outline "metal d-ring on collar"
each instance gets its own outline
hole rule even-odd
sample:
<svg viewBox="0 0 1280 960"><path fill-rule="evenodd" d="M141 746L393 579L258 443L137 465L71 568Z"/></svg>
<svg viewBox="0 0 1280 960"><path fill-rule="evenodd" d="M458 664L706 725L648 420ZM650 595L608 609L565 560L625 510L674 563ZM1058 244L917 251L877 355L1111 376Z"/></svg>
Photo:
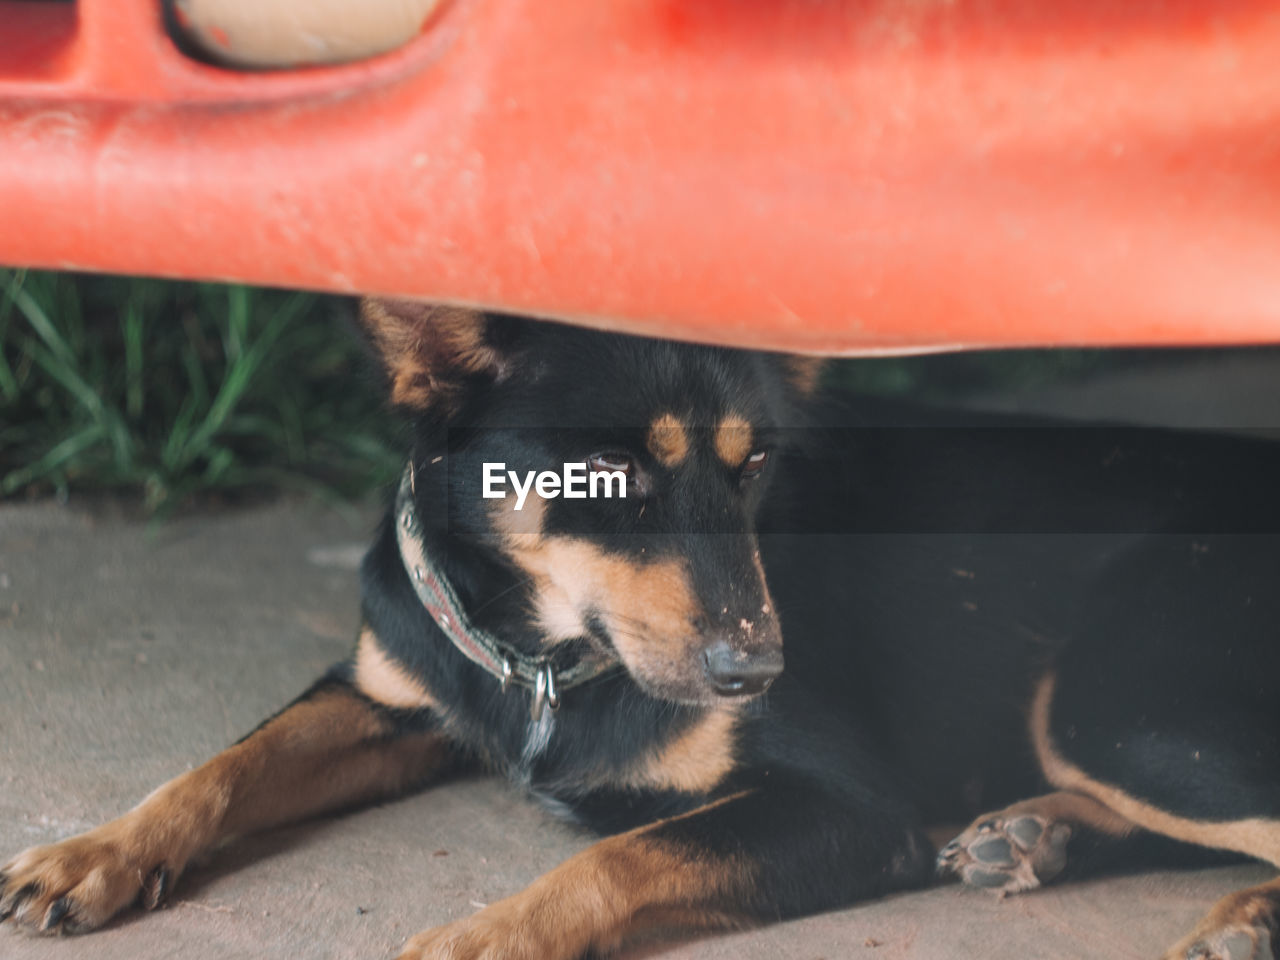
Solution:
<svg viewBox="0 0 1280 960"><path fill-rule="evenodd" d="M544 707L557 711L561 702L561 692L585 682L619 666L614 659L589 654L567 668L557 671L548 658L526 656L470 622L450 582L427 557L415 506L416 470L411 460L401 479L395 507L397 541L402 560L416 594L437 625L458 650L497 679L504 694L513 683L532 691L531 714L535 721L541 717Z"/></svg>

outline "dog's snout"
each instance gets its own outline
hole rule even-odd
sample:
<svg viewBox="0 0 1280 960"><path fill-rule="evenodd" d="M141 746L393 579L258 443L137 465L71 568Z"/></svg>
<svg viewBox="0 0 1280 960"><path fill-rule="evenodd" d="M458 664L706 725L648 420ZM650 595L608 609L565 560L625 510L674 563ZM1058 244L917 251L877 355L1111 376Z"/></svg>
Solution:
<svg viewBox="0 0 1280 960"><path fill-rule="evenodd" d="M716 693L722 696L747 696L764 692L783 671L783 656L780 647L770 647L749 651L734 647L724 641L719 641L707 648L703 655L705 675Z"/></svg>

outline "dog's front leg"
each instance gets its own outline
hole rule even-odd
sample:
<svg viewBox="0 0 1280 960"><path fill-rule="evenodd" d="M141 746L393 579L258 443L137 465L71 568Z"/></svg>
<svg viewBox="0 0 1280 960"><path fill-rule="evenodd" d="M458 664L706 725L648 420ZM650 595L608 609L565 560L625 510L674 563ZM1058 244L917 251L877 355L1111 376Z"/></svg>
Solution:
<svg viewBox="0 0 1280 960"><path fill-rule="evenodd" d="M164 784L128 813L98 828L59 843L27 849L0 871L0 917L40 931L77 931L95 928L138 899L148 909L160 903L191 859L228 838L397 793L424 780L447 760L448 749L424 712L414 716L411 723L374 704L342 680L324 680L248 736L203 765Z"/></svg>
<svg viewBox="0 0 1280 960"><path fill-rule="evenodd" d="M818 784L776 782L720 800L687 814L602 840L543 876L521 892L489 906L470 917L412 937L399 960L569 960L613 949L644 929L745 926L810 913L927 882L932 872L932 849L917 829L881 800L834 795Z"/></svg>

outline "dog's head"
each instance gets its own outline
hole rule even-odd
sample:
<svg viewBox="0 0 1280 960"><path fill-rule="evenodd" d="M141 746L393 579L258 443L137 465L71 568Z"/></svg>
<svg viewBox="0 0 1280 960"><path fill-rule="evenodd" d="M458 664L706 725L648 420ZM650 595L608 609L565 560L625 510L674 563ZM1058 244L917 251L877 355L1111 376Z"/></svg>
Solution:
<svg viewBox="0 0 1280 960"><path fill-rule="evenodd" d="M402 302L367 300L361 314L387 370L392 402L415 416L423 471L448 478L427 497L447 495L449 535L466 549L477 548L513 576L492 585L493 599L477 591L475 610L509 609L512 596L521 598L520 614L544 648L583 637L617 655L638 685L656 698L702 704L760 693L782 670L782 633L765 579L754 523L772 471L771 457L792 403L814 385L816 364L794 358L624 336L554 324ZM523 496L515 489L544 473ZM423 502L423 512L440 511L441 503Z"/></svg>

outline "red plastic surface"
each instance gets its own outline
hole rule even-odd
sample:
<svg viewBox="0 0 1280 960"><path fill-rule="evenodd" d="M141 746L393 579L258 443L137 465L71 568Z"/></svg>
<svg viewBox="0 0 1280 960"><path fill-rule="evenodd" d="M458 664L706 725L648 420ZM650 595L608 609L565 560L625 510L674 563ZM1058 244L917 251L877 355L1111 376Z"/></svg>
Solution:
<svg viewBox="0 0 1280 960"><path fill-rule="evenodd" d="M1067 4L1034 0L448 0L409 46L366 64L279 74L239 74L186 60L165 37L154 0L82 0L74 5L0 2L0 262L418 296L580 320L663 335L825 352L994 344L1228 343L1280 340L1280 5L1273 0L1076 0Z"/></svg>

